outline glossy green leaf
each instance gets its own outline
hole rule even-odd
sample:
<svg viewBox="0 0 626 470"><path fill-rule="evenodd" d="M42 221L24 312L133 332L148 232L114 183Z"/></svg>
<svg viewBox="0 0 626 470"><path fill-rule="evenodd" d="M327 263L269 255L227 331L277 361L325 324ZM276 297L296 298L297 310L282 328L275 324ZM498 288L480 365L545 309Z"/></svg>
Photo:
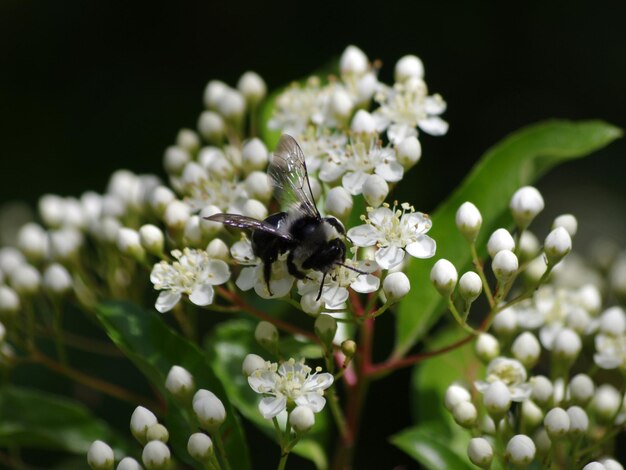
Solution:
<svg viewBox="0 0 626 470"><path fill-rule="evenodd" d="M412 347L435 322L442 310L443 304L441 297L430 284L429 273L437 259L444 258L450 260L459 270L470 263L470 254L466 242L458 232L455 225L455 212L464 201L471 201L479 208L483 217L483 224L477 243L484 244L490 233L503 223L503 218L507 217L509 199L519 187L533 183L551 168L560 163L585 156L617 139L622 133L620 129L602 121L584 121L576 122L553 120L529 126L510 135L486 153L459 187L432 215L433 226L429 234L438 242L437 254L430 260L417 260L410 265L408 273L411 280L412 289L402 302L398 310L395 355L401 355Z"/></svg>
<svg viewBox="0 0 626 470"><path fill-rule="evenodd" d="M97 315L109 336L114 342L160 392L166 398L168 405L168 414L166 418L166 427L170 428L171 444L177 457L192 465L196 465L186 451L188 437L197 430L193 417L176 403L166 390L164 386L167 374L173 365L179 365L188 370L194 377L197 387L210 390L222 400L227 412L226 422L220 427L230 463L233 468L245 470L251 467L245 438L237 414L229 401L230 397L212 370L209 362L204 353L196 346L169 328L157 313L145 311L132 304L124 302L109 302L98 307Z"/></svg>
<svg viewBox="0 0 626 470"><path fill-rule="evenodd" d="M105 422L96 417L83 405L74 401L42 391L9 385L0 386L0 447L11 446L41 448L62 451L85 456L93 440L103 440L122 453L125 446L122 439L111 430Z"/></svg>
<svg viewBox="0 0 626 470"><path fill-rule="evenodd" d="M263 418L258 411L258 403L261 397L252 390L242 372L243 360L247 354L252 353L268 358L269 354L259 346L254 339L254 323L243 320L234 320L217 326L207 341L207 348L210 355L212 368L223 384L233 405L249 420L272 439L276 436L272 422ZM317 413L315 427L298 443L293 452L313 462L318 469L326 469L328 465L327 459L324 449L329 431L329 425L326 413ZM276 457L278 461L279 447L275 446ZM285 350L281 346L281 353ZM294 358L299 360L300 356Z"/></svg>

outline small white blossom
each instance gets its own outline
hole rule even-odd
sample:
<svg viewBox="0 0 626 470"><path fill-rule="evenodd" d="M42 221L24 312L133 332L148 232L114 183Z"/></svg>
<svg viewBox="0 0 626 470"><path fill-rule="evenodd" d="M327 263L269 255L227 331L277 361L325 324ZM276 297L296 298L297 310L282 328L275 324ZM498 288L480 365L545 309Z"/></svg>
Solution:
<svg viewBox="0 0 626 470"><path fill-rule="evenodd" d="M587 414L585 410L578 406L572 406L567 409L567 413L570 421L569 432L575 434L584 433L588 430L589 424L589 419Z"/></svg>
<svg viewBox="0 0 626 470"><path fill-rule="evenodd" d="M606 421L615 417L621 405L622 399L621 395L616 388L609 384L603 384L597 388L591 403L591 407L602 420Z"/></svg>
<svg viewBox="0 0 626 470"><path fill-rule="evenodd" d="M255 354L247 354L243 361L242 368L243 373L247 377L251 375L255 370L262 368L266 365L266 361L261 357Z"/></svg>
<svg viewBox="0 0 626 470"><path fill-rule="evenodd" d="M482 215L476 206L470 202L464 202L458 209L455 216L455 222L458 229L465 238L470 242L474 242L482 224Z"/></svg>
<svg viewBox="0 0 626 470"><path fill-rule="evenodd" d="M425 234L431 227L431 221L426 214L414 211L413 207L405 203L399 209L395 205L391 208L385 204L380 208L368 210L368 217L363 220L367 223L348 230L348 236L356 246L365 247L377 245L375 258L382 269L390 269L400 264L404 260L405 252L417 258L430 258L435 254L436 242Z"/></svg>
<svg viewBox="0 0 626 470"><path fill-rule="evenodd" d="M492 233L487 243L487 250L491 258L494 258L496 254L500 251L504 250L513 251L515 250L515 243L513 238L509 231L503 228L499 228Z"/></svg>
<svg viewBox="0 0 626 470"><path fill-rule="evenodd" d="M132 412L130 423L130 430L133 435L141 444L145 444L146 440L146 435L149 428L155 424L157 424L157 418L151 411L144 407L139 406Z"/></svg>
<svg viewBox="0 0 626 470"><path fill-rule="evenodd" d="M467 402L471 400L471 395L469 391L464 386L457 384L451 384L446 390L444 398L444 404L447 409L451 412L457 404L463 402Z"/></svg>
<svg viewBox="0 0 626 470"><path fill-rule="evenodd" d="M169 449L166 444L158 440L154 440L147 443L144 447L142 454L142 460L147 470L165 470L170 462L171 454Z"/></svg>
<svg viewBox="0 0 626 470"><path fill-rule="evenodd" d="M521 434L512 437L507 444L505 456L515 465L527 465L535 458L536 448L534 443L528 436Z"/></svg>
<svg viewBox="0 0 626 470"><path fill-rule="evenodd" d="M576 217L571 214L564 214L555 218L552 225L552 229L559 227L565 228L570 236L570 237L574 237L577 232L578 227L578 223Z"/></svg>
<svg viewBox="0 0 626 470"><path fill-rule="evenodd" d="M509 389L502 381L498 380L490 383L484 388L479 390L483 392L483 403L488 413L496 420L504 415L510 408L512 399Z"/></svg>
<svg viewBox="0 0 626 470"><path fill-rule="evenodd" d="M547 377L543 376L535 376L530 379L529 383L531 384L531 398L538 403L542 405L548 403L548 401L552 399L554 391L554 387L551 381Z"/></svg>
<svg viewBox="0 0 626 470"><path fill-rule="evenodd" d="M556 407L548 411L544 419L544 425L549 436L553 439L563 436L569 431L570 425L570 420L569 415L563 408Z"/></svg>
<svg viewBox="0 0 626 470"><path fill-rule="evenodd" d="M367 176L363 184L362 191L364 197L367 204L373 207L378 207L383 203L389 192L389 186L384 178L376 174L372 174Z"/></svg>
<svg viewBox="0 0 626 470"><path fill-rule="evenodd" d="M510 392L512 401L520 402L529 397L531 392L531 387L527 380L527 375L526 370L522 364L516 360L503 357L498 357L491 361L488 366L486 372L486 381L475 381L475 385L479 392L484 392L490 384L500 381L506 385Z"/></svg>
<svg viewBox="0 0 626 470"><path fill-rule="evenodd" d="M45 290L51 294L56 295L61 295L67 293L72 287L72 278L68 270L63 265L56 263L52 263L44 270L42 283Z"/></svg>
<svg viewBox="0 0 626 470"><path fill-rule="evenodd" d="M383 281L383 290L388 300L397 301L406 295L407 295L411 287L409 278L402 272L390 273Z"/></svg>
<svg viewBox="0 0 626 470"><path fill-rule="evenodd" d="M457 404L452 410L452 414L455 422L461 426L469 428L473 426L476 422L478 415L477 410L473 403L469 401L465 401Z"/></svg>
<svg viewBox="0 0 626 470"><path fill-rule="evenodd" d="M595 385L592 379L587 374L578 374L570 380L568 387L568 394L573 402L584 406L589 402L594 395L595 391Z"/></svg>
<svg viewBox="0 0 626 470"><path fill-rule="evenodd" d="M422 153L421 145L416 136L410 136L404 139L396 145L396 160L406 169L410 168L420 160Z"/></svg>
<svg viewBox="0 0 626 470"><path fill-rule="evenodd" d="M398 60L395 66L394 73L395 82L403 82L410 78L415 78L422 79L424 76L424 67L422 62L416 55L406 55Z"/></svg>
<svg viewBox="0 0 626 470"><path fill-rule="evenodd" d="M188 453L196 460L200 462L205 462L212 456L214 451L213 447L213 443L210 437L203 433L194 433L189 438L187 448Z"/></svg>
<svg viewBox="0 0 626 470"><path fill-rule="evenodd" d="M246 173L256 170L263 170L267 166L269 159L269 153L265 144L259 138L253 138L245 143L242 150L242 160L243 168L247 170Z"/></svg>
<svg viewBox="0 0 626 470"><path fill-rule="evenodd" d="M170 370L166 378L165 385L166 389L175 396L180 397L186 397L195 389L195 385L193 377L189 371L182 367L175 364Z"/></svg>
<svg viewBox="0 0 626 470"><path fill-rule="evenodd" d="M512 251L506 250L500 250L494 255L492 262L492 269L498 281L505 282L511 279L517 271L519 264L517 257Z"/></svg>
<svg viewBox="0 0 626 470"><path fill-rule="evenodd" d="M430 280L441 295L445 297L449 297L455 289L458 277L458 274L453 264L449 261L445 259L439 259L434 265L430 273Z"/></svg>
<svg viewBox="0 0 626 470"><path fill-rule="evenodd" d="M142 470L142 468L140 464L134 458L130 457L124 457L118 464L116 468L116 470Z"/></svg>
<svg viewBox="0 0 626 470"><path fill-rule="evenodd" d="M267 92L267 86L264 80L256 73L252 71L246 71L240 78L237 84L237 87L239 91L245 98L248 103L253 105L256 104L266 96Z"/></svg>
<svg viewBox="0 0 626 470"><path fill-rule="evenodd" d="M155 307L161 313L171 310L179 301L183 294L188 295L190 301L196 305L205 306L213 303L214 291L213 286L225 283L230 278L230 271L228 265L222 260L210 259L205 251L185 248L182 252L178 250L173 250L172 255L176 260L172 264L162 261L154 266L149 279L154 285L154 289L162 291L157 300Z"/></svg>
<svg viewBox="0 0 626 470"><path fill-rule="evenodd" d="M468 302L472 302L478 298L482 291L482 281L479 275L472 271L468 271L462 275L459 281L459 286L458 291L461 296Z"/></svg>
<svg viewBox="0 0 626 470"><path fill-rule="evenodd" d="M544 208L544 201L540 192L535 188L528 185L517 190L512 197L510 203L510 207L513 217L518 225L523 229L527 227L530 223Z"/></svg>
<svg viewBox="0 0 626 470"><path fill-rule="evenodd" d="M307 431L312 428L315 422L315 418L313 410L309 406L303 405L305 406L296 406L290 414L289 421L294 430L299 433L303 433Z"/></svg>
<svg viewBox="0 0 626 470"><path fill-rule="evenodd" d="M265 367L256 370L248 378L248 383L254 391L265 396L259 403L259 410L265 419L272 419L285 410L289 403L301 406L306 406L316 413L322 410L326 401L322 393L333 384L333 376L328 373L321 373L321 368L317 368L315 372L302 361L291 359L279 365L275 363L266 363Z"/></svg>
<svg viewBox="0 0 626 470"><path fill-rule="evenodd" d="M497 339L492 335L488 333L480 333L476 340L474 348L477 356L481 360L486 363L487 363L496 358L500 353L500 345Z"/></svg>
<svg viewBox="0 0 626 470"><path fill-rule="evenodd" d="M566 255L572 250L572 241L570 236L566 229L562 227L557 227L550 232L546 238L544 244L544 251L550 264L556 264Z"/></svg>
<svg viewBox="0 0 626 470"><path fill-rule="evenodd" d="M211 142L219 142L223 136L225 129L225 124L223 118L217 113L213 111L203 111L198 118L197 127L199 132L206 141Z"/></svg>
<svg viewBox="0 0 626 470"><path fill-rule="evenodd" d="M326 196L325 207L326 213L335 217L341 220L345 220L349 216L352 211L353 205L353 198L347 190L340 186L338 186L329 190Z"/></svg>
<svg viewBox="0 0 626 470"><path fill-rule="evenodd" d="M541 346L535 335L530 332L525 331L516 338L511 347L511 351L514 357L528 367L532 367L538 360L541 352Z"/></svg>
<svg viewBox="0 0 626 470"><path fill-rule="evenodd" d="M221 400L213 393L204 389L200 389L193 395L192 406L195 414L202 427L206 429L212 429L222 424L226 419L226 410Z"/></svg>

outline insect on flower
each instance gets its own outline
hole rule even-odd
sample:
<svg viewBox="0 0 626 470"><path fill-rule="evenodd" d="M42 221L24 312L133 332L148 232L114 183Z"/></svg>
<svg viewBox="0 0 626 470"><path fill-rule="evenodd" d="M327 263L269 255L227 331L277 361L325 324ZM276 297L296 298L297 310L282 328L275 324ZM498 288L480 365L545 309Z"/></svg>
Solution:
<svg viewBox="0 0 626 470"><path fill-rule="evenodd" d="M311 189L303 151L293 137L285 134L281 137L267 172L272 179L276 197L282 207L288 211L272 214L263 221L237 214L216 214L206 218L211 221L220 222L226 225L252 231L251 241L254 254L262 260L264 279L269 291L272 263L278 260L279 255L287 253L287 265L289 273L298 279L306 278L305 271L312 270L323 273L318 298L320 298L326 275L336 266L343 266L365 275L365 273L344 264L346 253L345 239L347 239L345 229L340 221L332 216L322 217L317 209Z"/></svg>

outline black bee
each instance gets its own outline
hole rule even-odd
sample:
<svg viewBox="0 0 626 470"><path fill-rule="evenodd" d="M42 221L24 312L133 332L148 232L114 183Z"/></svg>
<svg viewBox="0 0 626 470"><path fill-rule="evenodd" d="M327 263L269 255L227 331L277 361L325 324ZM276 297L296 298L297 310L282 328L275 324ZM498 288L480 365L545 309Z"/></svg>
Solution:
<svg viewBox="0 0 626 470"><path fill-rule="evenodd" d="M307 277L304 271L313 270L324 273L317 299L320 299L326 274L337 265L345 266L362 274L362 272L344 264L346 253L345 237L346 233L342 223L334 217L321 217L315 203L311 189L303 151L293 137L285 134L280 139L268 169L268 174L272 178L276 197L283 208L288 208L287 212L281 212L270 215L263 221L237 214L216 214L206 218L209 220L252 231L251 241L254 254L260 258L264 264L264 278L270 294L270 281L272 265L282 253L288 253L287 260L288 272L299 280Z"/></svg>

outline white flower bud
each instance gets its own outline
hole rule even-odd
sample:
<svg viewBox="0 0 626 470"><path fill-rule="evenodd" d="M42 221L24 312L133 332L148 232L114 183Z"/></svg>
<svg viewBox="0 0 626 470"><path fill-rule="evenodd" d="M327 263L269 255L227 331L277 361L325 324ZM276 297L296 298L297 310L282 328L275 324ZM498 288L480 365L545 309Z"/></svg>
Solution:
<svg viewBox="0 0 626 470"><path fill-rule="evenodd" d="M496 420L504 415L509 409L511 405L511 395L507 386L502 382L498 380L490 384L483 394L483 402L488 413Z"/></svg>
<svg viewBox="0 0 626 470"><path fill-rule="evenodd" d="M314 329L315 333L322 341L327 346L331 345L334 339L335 335L337 331L337 322L333 316L326 314L320 314L315 320L314 325Z"/></svg>
<svg viewBox="0 0 626 470"><path fill-rule="evenodd" d="M230 254L229 248L224 241L218 238L214 238L207 246L206 251L209 258L214 259L219 259L225 261L229 260Z"/></svg>
<svg viewBox="0 0 626 470"><path fill-rule="evenodd" d="M586 433L589 426L589 419L587 414L584 409L578 406L572 406L567 409L567 412L570 422L569 432L575 434Z"/></svg>
<svg viewBox="0 0 626 470"><path fill-rule="evenodd" d="M205 88L203 97L204 105L208 108L214 108L217 106L217 102L221 99L225 91L229 88L227 84L221 81L217 80L212 80L208 82Z"/></svg>
<svg viewBox="0 0 626 470"><path fill-rule="evenodd" d="M40 261L46 259L49 253L49 241L47 232L39 225L31 222L21 227L17 235L17 244L20 250L30 259L34 261Z"/></svg>
<svg viewBox="0 0 626 470"><path fill-rule="evenodd" d="M244 97L248 103L254 105L261 101L267 95L267 87L265 82L260 75L252 71L246 71L240 78L237 84L237 88Z"/></svg>
<svg viewBox="0 0 626 470"><path fill-rule="evenodd" d="M269 159L269 153L264 143L259 138L253 138L245 143L242 150L242 163L244 168L247 173L257 170L264 170L267 166Z"/></svg>
<svg viewBox="0 0 626 470"><path fill-rule="evenodd" d="M396 302L408 294L411 288L409 278L402 272L399 271L388 274L383 281L383 291L388 301Z"/></svg>
<svg viewBox="0 0 626 470"><path fill-rule="evenodd" d="M367 57L363 51L354 45L350 45L345 49L340 58L339 63L339 67L341 74L350 74L361 75L368 71L369 66L369 62Z"/></svg>
<svg viewBox="0 0 626 470"><path fill-rule="evenodd" d="M389 192L389 187L387 182L380 176L376 174L372 174L367 176L363 184L362 193L368 205L374 207L378 207L383 203Z"/></svg>
<svg viewBox="0 0 626 470"><path fill-rule="evenodd" d="M41 282L41 276L38 270L29 264L22 264L13 271L9 273L9 278L12 288L20 295L32 295L38 292Z"/></svg>
<svg viewBox="0 0 626 470"><path fill-rule="evenodd" d="M144 247L142 247L139 233L135 230L125 227L119 229L116 242L117 247L122 254L138 259L142 259L145 255Z"/></svg>
<svg viewBox="0 0 626 470"><path fill-rule="evenodd" d="M334 216L340 219L346 219L351 213L353 206L353 199L349 192L341 186L337 186L328 191L326 198L325 207L326 213Z"/></svg>
<svg viewBox="0 0 626 470"><path fill-rule="evenodd" d="M11 288L7 286L0 285L0 315L13 315L17 313L20 309L20 299L16 292Z"/></svg>
<svg viewBox="0 0 626 470"><path fill-rule="evenodd" d="M213 444L211 438L207 435L203 433L193 433L188 440L187 448L189 455L197 461L200 462L207 462L214 453Z"/></svg>
<svg viewBox="0 0 626 470"><path fill-rule="evenodd" d="M595 314L599 312L602 305L602 298L600 293L598 289L595 285L591 284L586 284L579 289L578 294L578 300L582 308L584 308L588 313Z"/></svg>
<svg viewBox="0 0 626 470"><path fill-rule="evenodd" d="M548 263L553 265L557 263L572 250L572 241L568 232L562 227L557 227L549 233L544 242L544 252L548 261Z"/></svg>
<svg viewBox="0 0 626 470"><path fill-rule="evenodd" d="M607 309L602 314L600 318L600 324L599 329L601 333L618 336L626 333L626 314L621 307L616 306Z"/></svg>
<svg viewBox="0 0 626 470"><path fill-rule="evenodd" d="M456 226L463 236L470 242L474 242L478 234L482 224L482 215L476 206L470 202L464 202L457 210L455 218Z"/></svg>
<svg viewBox="0 0 626 470"><path fill-rule="evenodd" d="M165 385L166 389L175 396L183 399L190 396L195 389L195 385L193 377L189 371L182 367L175 364L170 370L166 378Z"/></svg>
<svg viewBox="0 0 626 470"><path fill-rule="evenodd" d="M158 440L154 440L147 443L144 448L142 454L142 460L147 470L166 470L170 462L171 456L170 451L166 444Z"/></svg>
<svg viewBox="0 0 626 470"><path fill-rule="evenodd" d="M584 466L582 470L607 470L605 466L601 463L596 461L593 461Z"/></svg>
<svg viewBox="0 0 626 470"><path fill-rule="evenodd" d="M322 298L316 299L316 295L305 295L301 297L300 302L303 311L308 314L314 316L318 315L324 307L325 303Z"/></svg>
<svg viewBox="0 0 626 470"><path fill-rule="evenodd" d="M166 172L171 175L177 175L181 173L185 167L191 160L190 154L184 149L178 146L171 146L166 148L163 158L163 164Z"/></svg>
<svg viewBox="0 0 626 470"><path fill-rule="evenodd" d="M185 165L184 169L181 176L181 180L184 186L197 186L199 185L208 178L207 170L198 163L193 160Z"/></svg>
<svg viewBox="0 0 626 470"><path fill-rule="evenodd" d="M524 364L527 368L531 368L538 360L541 353L541 346L535 335L527 331L521 334L516 338L511 347L511 351L514 357Z"/></svg>
<svg viewBox="0 0 626 470"><path fill-rule="evenodd" d="M169 433L166 427L160 423L156 423L148 428L146 434L146 438L148 442L153 441L160 441L164 443L167 443L169 439Z"/></svg>
<svg viewBox="0 0 626 470"><path fill-rule="evenodd" d="M431 270L430 275L430 280L441 295L448 298L454 290L457 282L458 275L456 269L452 263L445 259L440 259L435 264Z"/></svg>
<svg viewBox="0 0 626 470"><path fill-rule="evenodd" d="M406 169L410 168L420 160L422 153L421 145L416 136L409 136L400 142L396 147L396 160Z"/></svg>
<svg viewBox="0 0 626 470"><path fill-rule="evenodd" d="M396 82L403 82L411 78L415 78L422 79L424 76L424 69L422 61L416 55L407 55L398 60L395 66L394 73L394 78Z"/></svg>
<svg viewBox="0 0 626 470"><path fill-rule="evenodd" d="M114 454L112 448L104 442L100 440L96 440L90 445L87 456L87 462L93 470L112 470L114 463Z"/></svg>
<svg viewBox="0 0 626 470"><path fill-rule="evenodd" d="M166 207L163 215L163 219L168 228L177 231L182 230L190 217L191 213L189 206L183 202L177 199L170 202Z"/></svg>
<svg viewBox="0 0 626 470"><path fill-rule="evenodd" d="M142 468L140 464L134 458L130 457L124 457L118 464L116 468L116 470L142 470Z"/></svg>
<svg viewBox="0 0 626 470"><path fill-rule="evenodd" d="M591 403L593 409L600 420L607 421L614 417L621 405L621 395L611 384L603 384L598 387Z"/></svg>
<svg viewBox="0 0 626 470"><path fill-rule="evenodd" d="M212 237L222 230L224 227L223 223L206 220L206 218L211 216L223 212L216 206L210 205L202 208L199 214L200 220L200 227L204 235L208 237Z"/></svg>
<svg viewBox="0 0 626 470"><path fill-rule="evenodd" d="M530 223L544 208L544 201L542 196L538 190L531 186L526 186L517 190L512 197L510 204L510 207L513 217L517 224L521 229L525 229Z"/></svg>
<svg viewBox="0 0 626 470"><path fill-rule="evenodd" d="M556 407L548 411L544 419L544 426L551 439L555 439L563 436L568 433L570 426L570 419L568 414L563 408Z"/></svg>
<svg viewBox="0 0 626 470"><path fill-rule="evenodd" d="M464 387L458 384L451 384L446 390L444 398L444 405L451 413L455 406L462 402L469 402L471 398L470 392Z"/></svg>
<svg viewBox="0 0 626 470"><path fill-rule="evenodd" d="M257 324L255 331L255 338L257 342L265 348L271 351L275 350L279 337L279 333L276 327L271 323L266 321L262 321Z"/></svg>
<svg viewBox="0 0 626 470"><path fill-rule="evenodd" d="M470 428L476 423L478 414L475 406L469 401L465 401L459 403L453 408L452 413L454 419L456 423L463 427Z"/></svg>
<svg viewBox="0 0 626 470"><path fill-rule="evenodd" d="M490 435L494 435L496 431L495 421L488 415L484 414L481 418L479 426L479 429L482 433Z"/></svg>
<svg viewBox="0 0 626 470"><path fill-rule="evenodd" d="M483 362L487 363L499 356L500 352L500 345L497 339L492 335L488 333L480 333L477 338L474 346L477 357Z"/></svg>
<svg viewBox="0 0 626 470"><path fill-rule="evenodd" d="M504 250L513 251L515 250L515 244L514 240L509 231L503 228L500 228L493 232L488 241L487 246L487 250L489 254L492 258L500 251Z"/></svg>
<svg viewBox="0 0 626 470"><path fill-rule="evenodd" d="M226 420L226 411L224 405L218 397L208 390L200 389L196 393L193 398L193 409L199 422L203 428L210 430L219 426Z"/></svg>
<svg viewBox="0 0 626 470"><path fill-rule="evenodd" d="M55 228L60 226L63 222L65 210L65 206L63 198L57 195L51 194L46 194L39 199L38 208L40 216L46 226Z"/></svg>
<svg viewBox="0 0 626 470"><path fill-rule="evenodd" d="M25 263L26 261L23 254L17 249L13 247L4 247L0 249L0 269L3 273L7 275L17 268L19 266Z"/></svg>
<svg viewBox="0 0 626 470"><path fill-rule="evenodd" d="M83 243L83 237L82 233L75 229L71 228L64 228L50 232L50 239L51 253L54 260L63 261L70 260L76 257ZM109 241L114 242L117 236L118 224L115 233L109 233L112 237ZM110 220L109 218L104 220Z"/></svg>
<svg viewBox="0 0 626 470"><path fill-rule="evenodd" d="M219 114L212 111L205 111L200 114L197 125L199 132L206 141L214 143L220 142L224 134L225 128L224 120Z"/></svg>
<svg viewBox="0 0 626 470"><path fill-rule="evenodd" d="M577 220L575 216L571 214L564 214L555 218L552 225L552 230L558 227L562 227L569 233L570 237L574 237L577 232L578 224Z"/></svg>
<svg viewBox="0 0 626 470"><path fill-rule="evenodd" d="M510 335L514 333L517 329L518 323L516 314L512 308L507 308L497 313L492 324L492 327L495 332L500 335Z"/></svg>
<svg viewBox="0 0 626 470"><path fill-rule="evenodd" d="M541 405L546 405L551 399L553 395L554 389L551 381L547 377L539 375L532 377L529 381L532 387L531 394L531 398L536 402Z"/></svg>
<svg viewBox="0 0 626 470"><path fill-rule="evenodd" d="M540 250L540 246L539 242L537 238L531 231L526 230L521 233L519 241L518 253L519 257L523 260L530 260L534 258L539 254Z"/></svg>
<svg viewBox="0 0 626 470"><path fill-rule="evenodd" d="M206 242L203 236L204 235L200 224L201 218L197 215L191 215L187 220L184 227L183 234L184 241L185 241L187 246L197 248L201 246Z"/></svg>
<svg viewBox="0 0 626 470"><path fill-rule="evenodd" d="M563 328L558 334L555 339L553 346L553 353L559 357L571 362L576 359L582 348L582 342L578 334L569 328Z"/></svg>
<svg viewBox="0 0 626 470"><path fill-rule="evenodd" d="M139 230L140 243L145 250L150 253L158 256L163 253L164 243L164 235L160 228L151 224L144 224Z"/></svg>
<svg viewBox="0 0 626 470"><path fill-rule="evenodd" d="M489 468L493 459L494 453L493 449L489 441L481 437L475 437L469 441L467 453L470 460L476 466L483 468Z"/></svg>
<svg viewBox="0 0 626 470"><path fill-rule="evenodd" d="M247 377L253 374L255 371L264 367L266 362L263 358L255 354L248 354L244 359L242 367L242 370L245 376Z"/></svg>
<svg viewBox="0 0 626 470"><path fill-rule="evenodd" d="M368 104L375 92L379 84L376 73L369 71L364 74L357 80L356 87L357 95L356 100L358 105L364 104Z"/></svg>
<svg viewBox="0 0 626 470"><path fill-rule="evenodd" d="M262 203L254 199L249 199L243 204L242 211L245 216L253 218L259 220L264 220L268 215L268 211L266 206Z"/></svg>
<svg viewBox="0 0 626 470"><path fill-rule="evenodd" d="M222 95L216 104L217 111L227 120L234 121L240 120L243 116L246 110L246 103L242 94L231 88L227 88Z"/></svg>
<svg viewBox="0 0 626 470"><path fill-rule="evenodd" d="M527 399L522 402L521 412L524 422L528 428L532 429L539 425L543 421L544 415L542 410L531 400Z"/></svg>
<svg viewBox="0 0 626 470"><path fill-rule="evenodd" d="M512 251L506 250L499 250L492 259L492 269L498 281L505 282L511 279L517 271L519 267L519 263L516 255Z"/></svg>
<svg viewBox="0 0 626 470"><path fill-rule="evenodd" d="M261 171L253 171L245 178L245 187L250 196L261 201L266 202L272 197L273 190L270 179L266 173Z"/></svg>
<svg viewBox="0 0 626 470"><path fill-rule="evenodd" d="M535 458L536 448L534 443L527 435L519 434L512 437L507 444L505 454L507 459L514 465L522 466L523 465L527 465Z"/></svg>
<svg viewBox="0 0 626 470"><path fill-rule="evenodd" d="M624 468L620 463L613 459L607 458L601 460L601 463L605 466L606 470L624 470Z"/></svg>
<svg viewBox="0 0 626 470"><path fill-rule="evenodd" d="M459 285L458 290L459 294L468 302L473 302L481 294L482 290L482 282L479 275L472 271L468 271L462 275L459 281Z"/></svg>
<svg viewBox="0 0 626 470"><path fill-rule="evenodd" d="M152 191L150 196L149 203L152 208L158 216L163 216L165 210L170 203L176 199L176 196L170 188L163 186L158 186Z"/></svg>
<svg viewBox="0 0 626 470"><path fill-rule="evenodd" d="M333 117L340 121L345 122L350 116L352 112L354 104L349 94L341 88L336 88L330 96L329 109Z"/></svg>
<svg viewBox="0 0 626 470"><path fill-rule="evenodd" d="M533 435L533 442L535 443L538 454L543 456L548 454L550 451L552 446L552 442L549 437L544 427L540 427Z"/></svg>
<svg viewBox="0 0 626 470"><path fill-rule="evenodd" d="M57 263L53 263L46 268L44 272L42 281L43 287L49 294L56 295L62 295L68 292L72 287L72 279L70 274L65 267Z"/></svg>
<svg viewBox="0 0 626 470"><path fill-rule="evenodd" d="M356 112L352 120L351 125L351 130L355 133L372 133L376 132L376 123L373 117L370 113L366 111L361 109Z"/></svg>
<svg viewBox="0 0 626 470"><path fill-rule="evenodd" d="M539 282L547 269L546 259L542 256L539 256L528 263L526 269L524 273L525 278L532 284L535 284Z"/></svg>
<svg viewBox="0 0 626 470"><path fill-rule="evenodd" d="M289 417L289 421L293 429L298 433L304 433L311 429L315 423L315 418L314 413L309 406L296 406L290 414Z"/></svg>
<svg viewBox="0 0 626 470"><path fill-rule="evenodd" d="M176 145L181 148L189 152L193 152L197 151L200 145L200 140L198 135L193 130L189 129L181 129L178 133L176 139Z"/></svg>
<svg viewBox="0 0 626 470"><path fill-rule="evenodd" d="M157 423L157 417L149 410L139 405L133 412L131 416L130 427L131 432L140 444L145 444L147 440L146 435L148 428Z"/></svg>
<svg viewBox="0 0 626 470"><path fill-rule="evenodd" d="M595 389L595 385L592 379L588 375L580 373L573 377L570 381L568 388L569 396L574 403L584 406L589 402L594 395Z"/></svg>

